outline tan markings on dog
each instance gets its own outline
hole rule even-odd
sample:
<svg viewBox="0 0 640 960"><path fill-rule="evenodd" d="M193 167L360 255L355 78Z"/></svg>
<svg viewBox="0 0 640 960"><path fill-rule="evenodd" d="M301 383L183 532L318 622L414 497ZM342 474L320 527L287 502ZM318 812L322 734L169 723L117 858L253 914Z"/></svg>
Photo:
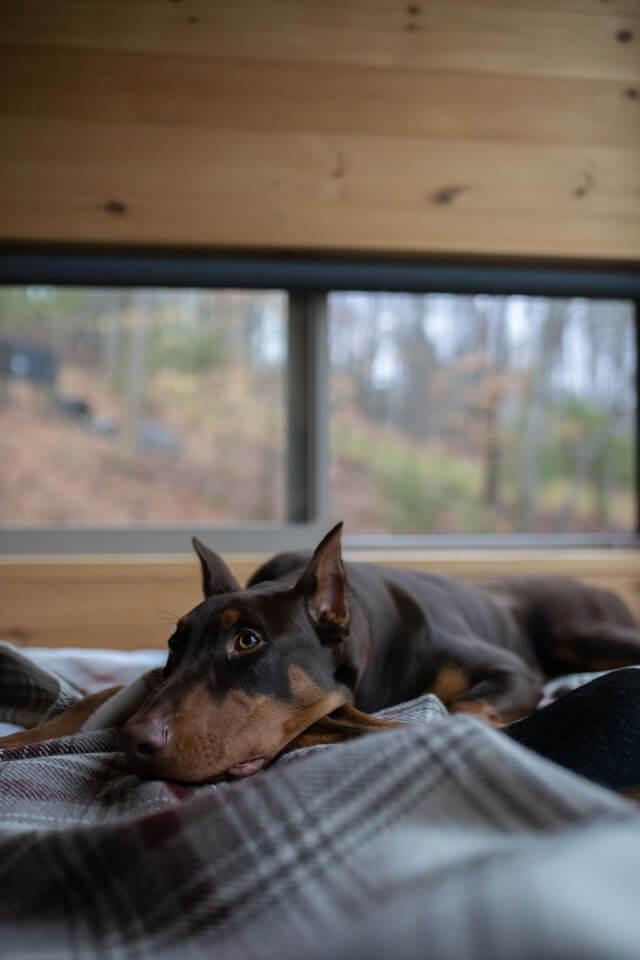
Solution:
<svg viewBox="0 0 640 960"><path fill-rule="evenodd" d="M314 680L299 666L295 664L290 664L288 671L288 677L291 690L294 697L298 701L307 703L310 700L315 700L327 693L327 691L318 686Z"/></svg>
<svg viewBox="0 0 640 960"><path fill-rule="evenodd" d="M240 616L240 612L236 609L232 608L228 608L221 614L221 624L224 629L231 627L235 623L236 623Z"/></svg>
<svg viewBox="0 0 640 960"><path fill-rule="evenodd" d="M264 756L270 759L279 751L284 723L288 718L293 705L262 694L251 696L239 690L229 690L220 700L214 700L203 683L187 693L167 721L172 736L163 763L163 775L170 779L199 782L222 776L231 766L258 756Z"/></svg>
<svg viewBox="0 0 640 960"><path fill-rule="evenodd" d="M327 716L320 718L288 744L286 751L321 744L327 744L343 742L365 734L377 732L382 730L400 727L406 725L400 722L379 718L362 712L347 704Z"/></svg>
<svg viewBox="0 0 640 960"><path fill-rule="evenodd" d="M484 700L462 700L450 704L449 709L451 713L460 712L470 713L491 727L498 728L504 726L505 722L496 709Z"/></svg>
<svg viewBox="0 0 640 960"><path fill-rule="evenodd" d="M609 670L625 666L629 664L629 660L628 656L613 654L609 656L604 655L596 656L597 655L590 656L581 654L569 646L559 646L553 649L554 658L564 666L575 667L582 671L590 671Z"/></svg>
<svg viewBox="0 0 640 960"><path fill-rule="evenodd" d="M619 792L625 797L630 800L640 804L640 788L639 784L634 786L629 786L620 788Z"/></svg>
<svg viewBox="0 0 640 960"><path fill-rule="evenodd" d="M182 615L178 620L176 624L176 628L184 628L187 626L188 622L188 615Z"/></svg>
<svg viewBox="0 0 640 960"><path fill-rule="evenodd" d="M429 692L434 693L446 705L457 696L458 696L471 686L470 680L463 668L457 665L449 664L440 670L434 682L431 686Z"/></svg>
<svg viewBox="0 0 640 960"><path fill-rule="evenodd" d="M148 710L143 709L129 722L134 723L157 716L162 717L171 732L156 773L168 779L197 782L218 778L235 765L256 757L264 757L268 763L283 750L291 740L313 723L344 704L347 698L346 692L322 690L301 668L292 666L288 672L293 696L285 700L261 694L250 695L240 690L229 690L220 699L212 697L203 681L194 688L191 681L169 715L163 713L161 700L156 700Z"/></svg>
<svg viewBox="0 0 640 960"><path fill-rule="evenodd" d="M298 665L293 664L289 667L288 676L291 690L295 700L301 709L296 710L285 724L285 731L288 736L287 742L300 733L321 717L325 717L339 707L348 702L346 693L339 691L327 691L318 686L312 678Z"/></svg>

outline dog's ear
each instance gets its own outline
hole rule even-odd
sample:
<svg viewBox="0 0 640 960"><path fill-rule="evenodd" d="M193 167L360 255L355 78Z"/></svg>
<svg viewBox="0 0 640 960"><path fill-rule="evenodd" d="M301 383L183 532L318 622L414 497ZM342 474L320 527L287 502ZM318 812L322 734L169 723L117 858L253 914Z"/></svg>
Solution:
<svg viewBox="0 0 640 960"><path fill-rule="evenodd" d="M340 642L348 630L350 619L346 577L341 552L342 521L329 532L317 547L308 566L298 581L296 588L306 595L309 614L312 620L321 631L325 642Z"/></svg>
<svg viewBox="0 0 640 960"><path fill-rule="evenodd" d="M192 543L193 547L200 561L202 573L202 587L205 598L221 594L241 590L239 585L220 556L203 544L197 537L192 537Z"/></svg>

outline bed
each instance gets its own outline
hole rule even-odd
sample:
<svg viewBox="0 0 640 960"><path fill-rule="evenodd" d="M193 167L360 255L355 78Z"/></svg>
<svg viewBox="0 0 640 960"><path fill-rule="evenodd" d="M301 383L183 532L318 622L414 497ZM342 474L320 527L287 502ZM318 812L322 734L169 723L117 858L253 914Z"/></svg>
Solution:
<svg viewBox="0 0 640 960"><path fill-rule="evenodd" d="M637 958L640 939L640 816L636 805L538 757L470 717L448 715L436 697L428 695L384 713L408 725L342 744L293 751L262 773L242 781L196 786L140 781L126 770L112 728L99 726L48 743L0 751L0 922L4 954L13 957L126 957L307 958L483 958ZM21 650L0 644L0 720L14 729L47 719L83 694L117 683L128 683L165 660L162 651Z"/></svg>

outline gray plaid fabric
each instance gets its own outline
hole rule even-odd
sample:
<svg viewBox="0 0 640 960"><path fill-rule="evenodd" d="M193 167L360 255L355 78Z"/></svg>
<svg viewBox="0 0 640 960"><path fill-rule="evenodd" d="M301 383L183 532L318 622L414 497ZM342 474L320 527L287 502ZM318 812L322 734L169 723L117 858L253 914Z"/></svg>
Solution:
<svg viewBox="0 0 640 960"><path fill-rule="evenodd" d="M5 722L23 726L28 728L48 720L69 706L84 694L82 688L57 675L42 669L10 645L0 641L0 703L1 719Z"/></svg>
<svg viewBox="0 0 640 960"><path fill-rule="evenodd" d="M42 745L5 751L0 756L0 953L11 958L219 958L223 960L355 960L427 958L494 960L555 958L636 960L640 942L640 819L636 806L541 759L468 716L449 716L432 696L393 711L410 726L373 734L352 742L291 753L253 778L228 784L187 787L159 782L144 783L126 772L122 757L113 751L114 730L91 730ZM4 647L0 683L0 719L29 704L32 715L41 683L51 692L56 681ZM41 692L42 709L52 713L51 693Z"/></svg>

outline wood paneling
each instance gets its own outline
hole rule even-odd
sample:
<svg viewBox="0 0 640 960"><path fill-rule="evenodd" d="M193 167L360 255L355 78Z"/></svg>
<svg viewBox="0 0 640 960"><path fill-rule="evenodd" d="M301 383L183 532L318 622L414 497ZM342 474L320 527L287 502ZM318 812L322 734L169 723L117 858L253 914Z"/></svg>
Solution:
<svg viewBox="0 0 640 960"><path fill-rule="evenodd" d="M614 79L512 76L508 83L499 75L449 71L433 72L340 65L329 71L325 64L254 62L224 58L216 59L73 51L73 74L68 70L69 50L22 47L5 49L0 66L0 112L8 117L107 123L211 130L242 129L270 132L308 132L454 140L481 140L637 148L640 108L625 82ZM478 110L478 104L492 105L490 110ZM273 104L265 113L265 103Z"/></svg>
<svg viewBox="0 0 640 960"><path fill-rule="evenodd" d="M7 236L23 239L57 240L82 241L155 244L162 236L182 245L215 243L227 247L294 247L304 250L339 248L400 252L427 251L436 237L439 251L561 255L633 258L640 252L639 221L630 197L639 194L640 166L633 151L596 147L548 146L472 141L420 140L296 133L266 133L243 130L210 131L133 125L118 124L118 139L105 124L6 118L3 163L12 173L4 178L0 206Z"/></svg>
<svg viewBox="0 0 640 960"><path fill-rule="evenodd" d="M198 566L192 558L169 559L165 557L115 558L109 560L87 557L74 559L60 558L6 558L0 561L0 638L25 646L70 646L129 649L165 647L171 623L200 601ZM404 551L391 554L346 552L347 559L384 561L398 566L447 574L470 580L531 573L570 574L592 584L618 591L640 619L640 558L632 550L582 551L572 550L458 551ZM226 559L241 584L263 560L262 556L230 556Z"/></svg>
<svg viewBox="0 0 640 960"><path fill-rule="evenodd" d="M411 4L387 0L240 0L236 3L158 0L26 0L19 4L0 2L0 121L4 133L0 164L0 239L281 250L568 257L633 261L640 258L640 3L635 0L513 0L419 0Z"/></svg>
<svg viewBox="0 0 640 960"><path fill-rule="evenodd" d="M369 65L386 68L411 67L420 70L448 70L542 76L575 76L632 79L638 76L637 41L640 24L640 6L636 3L610 5L599 0L584 3L486 2L475 0L328 0L241 0L231 3L220 0L68 0L24 0L20 3L2 0L3 43L104 50L172 54L207 57L237 57L249 60L290 61ZM618 38L621 29L633 33L632 41Z"/></svg>

